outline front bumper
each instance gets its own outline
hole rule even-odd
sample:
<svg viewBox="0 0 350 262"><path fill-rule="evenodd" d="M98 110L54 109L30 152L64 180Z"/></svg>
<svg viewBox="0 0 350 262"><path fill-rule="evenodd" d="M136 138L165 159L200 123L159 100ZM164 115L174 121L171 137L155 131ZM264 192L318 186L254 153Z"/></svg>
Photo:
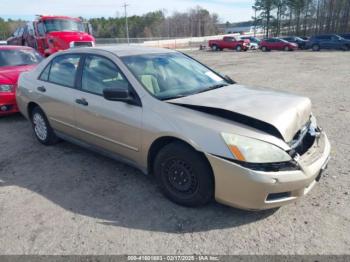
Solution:
<svg viewBox="0 0 350 262"><path fill-rule="evenodd" d="M0 93L0 116L5 115L11 114L19 112L19 110L17 106L15 95L15 93Z"/></svg>
<svg viewBox="0 0 350 262"><path fill-rule="evenodd" d="M314 142L313 146L301 157L297 161L300 166L300 170L269 172L251 170L233 162L206 153L206 155L213 169L215 180L215 198L218 202L243 209L253 210L257 210L275 208L295 201L300 197L307 194L314 186L318 180L320 174L326 167L328 163L330 152L330 144L325 133L321 133L319 140Z"/></svg>

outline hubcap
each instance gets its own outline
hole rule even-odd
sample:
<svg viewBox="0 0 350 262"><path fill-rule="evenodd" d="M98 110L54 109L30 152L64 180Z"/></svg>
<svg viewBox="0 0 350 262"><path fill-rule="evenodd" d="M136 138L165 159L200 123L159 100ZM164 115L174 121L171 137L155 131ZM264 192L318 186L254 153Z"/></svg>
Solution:
<svg viewBox="0 0 350 262"><path fill-rule="evenodd" d="M45 121L41 115L37 113L35 115L34 113L33 120L34 130L37 137L41 140L45 140L47 137L47 127Z"/></svg>
<svg viewBox="0 0 350 262"><path fill-rule="evenodd" d="M164 172L166 176L166 181L169 186L177 191L186 194L191 194L195 192L198 186L198 182L196 177L192 168L189 164L182 160L178 159L173 159L167 161L164 166Z"/></svg>

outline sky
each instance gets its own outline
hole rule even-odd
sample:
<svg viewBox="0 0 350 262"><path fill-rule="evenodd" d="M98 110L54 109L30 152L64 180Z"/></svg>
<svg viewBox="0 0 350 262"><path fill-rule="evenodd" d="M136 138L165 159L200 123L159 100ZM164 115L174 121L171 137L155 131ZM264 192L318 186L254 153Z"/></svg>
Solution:
<svg viewBox="0 0 350 262"><path fill-rule="evenodd" d="M252 7L254 0L124 0L36 0L0 0L0 17L7 19L7 18L28 20L32 20L36 14L68 15L69 16L81 16L85 18L100 17L112 17L124 15L124 11L122 6L125 2L130 5L127 8L128 15L141 15L148 12L163 9L167 10L167 15L171 14L175 11L185 11L192 7L199 6L205 8L209 11L218 14L221 22L237 22L250 20L253 15Z"/></svg>

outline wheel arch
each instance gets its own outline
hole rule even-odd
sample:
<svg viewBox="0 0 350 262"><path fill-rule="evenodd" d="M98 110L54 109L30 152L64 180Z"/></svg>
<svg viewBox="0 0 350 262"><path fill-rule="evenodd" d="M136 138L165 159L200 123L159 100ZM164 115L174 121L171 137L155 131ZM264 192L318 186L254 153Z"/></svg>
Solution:
<svg viewBox="0 0 350 262"><path fill-rule="evenodd" d="M177 137L168 135L170 136L165 136L159 137L155 140L154 140L149 148L147 156L147 171L149 174L153 174L154 162L155 158L162 148L163 148L167 145L174 142L179 142L190 147L191 148L202 155L209 165L211 169L213 175L214 183L215 181L215 177L210 163L205 154L189 142Z"/></svg>
<svg viewBox="0 0 350 262"><path fill-rule="evenodd" d="M33 109L36 107L37 107L41 108L40 107L37 103L33 102L29 102L27 106L27 114L29 119L31 118Z"/></svg>

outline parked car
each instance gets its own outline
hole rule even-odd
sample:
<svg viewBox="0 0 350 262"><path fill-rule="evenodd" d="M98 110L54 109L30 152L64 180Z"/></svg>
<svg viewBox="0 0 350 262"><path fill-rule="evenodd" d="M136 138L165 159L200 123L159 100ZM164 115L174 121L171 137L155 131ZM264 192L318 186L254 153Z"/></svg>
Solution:
<svg viewBox="0 0 350 262"><path fill-rule="evenodd" d="M278 207L294 201L306 194L313 188L327 165L330 152L330 145L326 135L319 127L311 111L311 103L308 98L281 92L251 88L236 84L233 80L218 73L188 56L173 50L126 46L72 49L54 54L44 61L35 69L20 76L17 99L21 113L31 121L34 133L39 142L45 145L55 144L61 138L101 152L137 167L145 173L154 174L164 194L176 203L188 206L196 206L206 204L213 198L225 204L246 209L265 209Z"/></svg>
<svg viewBox="0 0 350 262"><path fill-rule="evenodd" d="M298 45L294 43L291 43L282 39L278 38L266 38L268 39L263 39L260 43L260 49L265 52L266 51L276 50L293 51L297 49L298 47Z"/></svg>
<svg viewBox="0 0 350 262"><path fill-rule="evenodd" d="M250 49L257 50L255 49L259 49L259 45L261 41L261 40L253 36L244 36L240 37L240 39L245 40L249 40L250 42Z"/></svg>
<svg viewBox="0 0 350 262"><path fill-rule="evenodd" d="M234 37L230 36L226 36L221 40L209 40L208 44L210 48L214 51L220 51L224 49L229 49L239 51L246 51L249 49L249 45L250 41L249 40L245 40L237 39Z"/></svg>
<svg viewBox="0 0 350 262"><path fill-rule="evenodd" d="M44 56L46 57L58 51L74 47L79 47L84 46L91 47L95 45L95 40L91 33L91 26L88 24L82 22L79 18L75 18L64 16L38 16L34 22L30 22L18 28L14 33L7 41L8 44L13 45L29 46L35 49Z"/></svg>
<svg viewBox="0 0 350 262"><path fill-rule="evenodd" d="M306 46L307 48L311 48L314 51L319 51L322 49L333 49L342 50L346 51L350 49L350 40L345 39L335 34L330 34L326 35L320 35L311 37Z"/></svg>
<svg viewBox="0 0 350 262"><path fill-rule="evenodd" d="M34 49L28 47L10 46L0 46L0 116L6 115L18 112L18 108L16 102L15 94L17 86L17 81L20 73L30 70L38 63L43 59Z"/></svg>
<svg viewBox="0 0 350 262"><path fill-rule="evenodd" d="M350 33L346 33L348 34L341 34L340 36L345 39L350 40Z"/></svg>
<svg viewBox="0 0 350 262"><path fill-rule="evenodd" d="M308 40L305 40L299 37L291 36L287 36L289 37L284 37L280 38L288 42L297 44L299 49L305 49L307 41Z"/></svg>

